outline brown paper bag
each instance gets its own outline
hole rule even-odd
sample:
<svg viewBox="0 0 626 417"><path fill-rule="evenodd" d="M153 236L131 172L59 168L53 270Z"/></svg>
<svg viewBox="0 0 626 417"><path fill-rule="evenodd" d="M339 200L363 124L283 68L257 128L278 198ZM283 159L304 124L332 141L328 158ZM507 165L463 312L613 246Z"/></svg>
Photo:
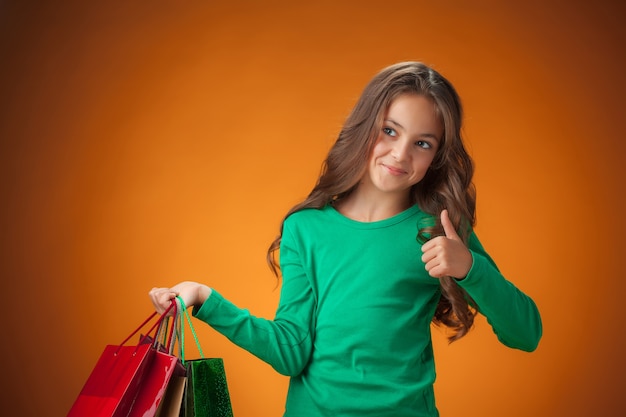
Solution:
<svg viewBox="0 0 626 417"><path fill-rule="evenodd" d="M155 417L179 417L181 409L186 383L186 376L182 375L174 375L170 380L167 389L156 413Z"/></svg>

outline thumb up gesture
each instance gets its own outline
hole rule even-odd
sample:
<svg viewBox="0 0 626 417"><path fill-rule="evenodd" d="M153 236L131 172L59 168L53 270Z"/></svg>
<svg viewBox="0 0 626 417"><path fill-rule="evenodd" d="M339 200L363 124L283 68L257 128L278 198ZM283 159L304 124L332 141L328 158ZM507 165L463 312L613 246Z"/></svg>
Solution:
<svg viewBox="0 0 626 417"><path fill-rule="evenodd" d="M448 211L444 209L441 213L441 223L444 230L445 236L436 237L425 243L422 247L423 254L421 259L425 264L425 268L429 275L436 278L448 276L458 279L462 279L466 277L473 263L473 259L471 254L457 233L452 223L449 218Z"/></svg>

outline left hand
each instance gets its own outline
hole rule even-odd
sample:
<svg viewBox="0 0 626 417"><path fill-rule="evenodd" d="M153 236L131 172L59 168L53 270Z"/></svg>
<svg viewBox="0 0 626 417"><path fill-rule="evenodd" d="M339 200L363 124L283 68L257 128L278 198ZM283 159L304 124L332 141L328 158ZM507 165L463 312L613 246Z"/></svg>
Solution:
<svg viewBox="0 0 626 417"><path fill-rule="evenodd" d="M445 208L441 213L441 223L444 230L445 236L436 237L425 243L422 247L423 254L421 259L425 264L425 268L429 275L435 278L440 278L448 276L458 279L462 279L466 277L473 263L473 257L457 233L448 215L448 211Z"/></svg>

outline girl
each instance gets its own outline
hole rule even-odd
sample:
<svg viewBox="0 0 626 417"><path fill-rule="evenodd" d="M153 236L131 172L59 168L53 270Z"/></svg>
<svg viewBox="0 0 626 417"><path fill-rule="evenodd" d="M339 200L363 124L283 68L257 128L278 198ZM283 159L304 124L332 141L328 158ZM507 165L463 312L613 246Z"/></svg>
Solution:
<svg viewBox="0 0 626 417"><path fill-rule="evenodd" d="M176 295L181 295L196 317L275 368L279 373L291 376L284 417L352 416L399 417L438 416L433 393L435 374L430 323L440 324L452 329L451 342L467 334L478 311L486 317L500 341L507 346L533 352L542 336L541 318L534 302L502 276L474 233L475 195L472 183L473 164L461 140L462 107L454 87L436 71L418 62L405 62L388 67L375 76L366 87L325 160L324 167L315 187L304 201L292 208L283 219L279 235L268 250L268 262L276 274L281 271L282 285L279 305L274 320L255 317L232 304L212 288L196 282L182 282L171 288L154 288L149 293L156 310L162 313Z"/></svg>

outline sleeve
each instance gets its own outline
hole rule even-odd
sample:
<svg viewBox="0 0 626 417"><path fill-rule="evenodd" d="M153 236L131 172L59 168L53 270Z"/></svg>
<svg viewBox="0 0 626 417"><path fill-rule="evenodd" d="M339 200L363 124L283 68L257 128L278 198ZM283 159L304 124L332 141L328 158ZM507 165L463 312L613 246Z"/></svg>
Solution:
<svg viewBox="0 0 626 417"><path fill-rule="evenodd" d="M530 352L536 349L542 336L542 321L537 307L534 301L502 276L495 263L485 250L476 235L472 233L468 245L473 257L473 264L466 278L457 282L476 302L480 313L484 315L499 340L506 346Z"/></svg>
<svg viewBox="0 0 626 417"><path fill-rule="evenodd" d="M203 305L193 311L194 316L208 324L236 344L269 364L278 372L284 375L293 376L300 374L310 359L313 344L314 298L311 286L301 262L296 243L286 222L281 240L280 257L282 276L282 285L279 305L273 320L252 316L248 310L239 308L214 290Z"/></svg>

